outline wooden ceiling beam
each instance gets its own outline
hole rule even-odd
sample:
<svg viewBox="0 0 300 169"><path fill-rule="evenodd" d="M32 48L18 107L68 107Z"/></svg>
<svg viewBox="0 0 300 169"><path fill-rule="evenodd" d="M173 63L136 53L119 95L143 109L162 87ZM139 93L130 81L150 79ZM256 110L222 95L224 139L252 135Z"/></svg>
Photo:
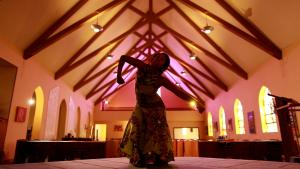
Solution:
<svg viewBox="0 0 300 169"><path fill-rule="evenodd" d="M189 0L180 0L181 2L190 7L196 9L202 13L212 18L213 19L226 29L231 32L235 34L241 38L252 44L266 52L272 56L278 59L282 57L281 51L274 43L269 40L266 36L262 35L261 31L253 24L248 21L241 15L223 0L216 0L221 6L237 20L247 29L252 33L255 37L245 32L226 21L209 11L205 9L193 2ZM251 26L247 25L250 23Z"/></svg>
<svg viewBox="0 0 300 169"><path fill-rule="evenodd" d="M100 76L107 71L109 71L109 70L114 68L117 67L119 61L118 60L113 63L107 66L98 72L86 79L85 80L78 83L74 86L74 90L75 88L76 86L76 89L78 89L82 87L93 80ZM138 48L144 48L144 45ZM140 49L136 49L138 50Z"/></svg>
<svg viewBox="0 0 300 169"><path fill-rule="evenodd" d="M205 101L201 98L193 88L194 87L190 87L194 85L196 89L199 88L199 87L191 83L192 84L187 83L183 84L190 90L201 103L203 105L205 105ZM174 68L172 69L176 72ZM181 77L180 74L179 77ZM189 82L188 80L187 82Z"/></svg>
<svg viewBox="0 0 300 169"><path fill-rule="evenodd" d="M110 84L109 83L109 87L107 87L104 91L104 93L103 91L99 98L95 101L95 105L98 104L101 100L102 102L102 97L117 83L113 82ZM122 84L124 85L127 83Z"/></svg>
<svg viewBox="0 0 300 169"><path fill-rule="evenodd" d="M107 24L103 26L104 29L105 30L94 34L78 51L65 63L65 65L69 65L73 63L89 46L106 30L111 26L120 15L124 13L124 12L127 8L129 4L133 2L131 0L130 3L128 3L119 10L111 19ZM60 77L55 76L55 80L56 79Z"/></svg>
<svg viewBox="0 0 300 169"><path fill-rule="evenodd" d="M100 76L104 73L111 70L111 69L115 69L113 68L117 67L118 61L115 61L115 62L107 66L101 70L91 76L83 81L82 81L78 83L74 86L74 91L77 90L90 82L94 80Z"/></svg>
<svg viewBox="0 0 300 169"><path fill-rule="evenodd" d="M181 76L177 75L177 73L174 68L173 69L171 65L168 69L168 71L165 71L165 75L167 74L168 76L167 77L171 82L170 78L174 80L177 83L175 79L171 73L168 72L171 72L181 80L182 84L187 87L190 91L192 93L186 92L193 97L195 97L199 102L200 100L201 104L205 104L205 101L196 93L198 92L194 92L196 91L192 89L189 84L191 82L187 81L187 83L182 81L181 78ZM182 90L183 90L182 85L181 87L180 82L177 86ZM176 74L173 73L175 71Z"/></svg>
<svg viewBox="0 0 300 169"><path fill-rule="evenodd" d="M169 27L162 21L159 18L155 23L159 26L167 31L174 37L178 37L177 38L189 43L190 44L192 45L203 52L204 54L212 59L223 66L227 68L238 75L240 75L236 72L240 71L237 69L233 66L227 62L226 62L222 59L217 56L211 52L207 50L203 47L202 47L195 42L182 35L176 31Z"/></svg>
<svg viewBox="0 0 300 169"><path fill-rule="evenodd" d="M149 4L149 11L153 12L153 0L148 0Z"/></svg>
<svg viewBox="0 0 300 169"><path fill-rule="evenodd" d="M37 49L40 44L41 44L52 34L61 26L86 3L89 0L80 0L70 9L61 17L55 22L39 37L34 41L25 49L23 53L23 57L24 59L28 59L38 52L36 49Z"/></svg>
<svg viewBox="0 0 300 169"><path fill-rule="evenodd" d="M135 71L134 67L132 70L127 73L127 75L125 75L124 79L125 83L123 84L114 83L118 85L116 88L107 95L108 92L110 88L111 88L115 85L113 84L112 84L106 89L107 90L103 92L102 96L99 97L101 98L105 98L115 93L115 92L119 90L117 89L121 86L122 88L122 86L126 86L128 83L129 82L130 82L135 79L135 76L132 75L130 79L131 80L127 80L128 78L132 73L132 71ZM106 97L102 97L105 96L106 96Z"/></svg>
<svg viewBox="0 0 300 169"><path fill-rule="evenodd" d="M71 60L75 60L80 56L75 56L75 55L70 58L69 61L64 64L55 74L55 79L57 79L61 77L67 73L81 65L87 61L95 56L104 49L110 45L120 40L125 38L130 34L140 27L144 25L147 21L141 21L144 19L142 18L130 29L112 40L108 42L102 46L85 56L76 62L74 63L71 62Z"/></svg>
<svg viewBox="0 0 300 169"><path fill-rule="evenodd" d="M195 80L206 92L207 96L214 100L215 98L214 94L208 89L206 85L195 76L193 72L184 66L185 69L189 75L191 75L194 80L195 78Z"/></svg>
<svg viewBox="0 0 300 169"><path fill-rule="evenodd" d="M131 4L128 8L132 10L134 12L142 17L144 17L146 14L142 11L132 5Z"/></svg>
<svg viewBox="0 0 300 169"><path fill-rule="evenodd" d="M158 50L152 47L151 49L156 53L158 53Z"/></svg>
<svg viewBox="0 0 300 169"><path fill-rule="evenodd" d="M131 55L137 52L139 52L139 55L135 58L139 58L141 54L141 49L144 48L144 51L148 45L149 44L145 44L137 48L135 46L140 42L141 42L142 39L139 39L125 55ZM86 99L88 99L94 95L98 92L101 91L101 90L109 85L111 81L108 83L104 85L101 88L97 89L97 87L101 85L101 84L104 80L104 78L101 79L103 80L101 80L92 88L86 96ZM129 66L123 71L122 75L128 73L129 70L130 66ZM103 77L106 77L110 74L108 73ZM131 71L133 68L130 69ZM134 49L136 50L131 50Z"/></svg>
<svg viewBox="0 0 300 169"><path fill-rule="evenodd" d="M120 40L117 44L102 57L88 72L74 85L73 89L74 93L76 91L84 85L87 78L91 75L94 70L101 65L101 62L102 64L104 60L107 59L106 56L116 49L123 41L124 40Z"/></svg>
<svg viewBox="0 0 300 169"><path fill-rule="evenodd" d="M156 13L156 17L157 15L158 17L164 14L172 9L172 7L170 4L169 6L163 9Z"/></svg>
<svg viewBox="0 0 300 169"><path fill-rule="evenodd" d="M97 93L106 88L106 87L111 88L107 86L112 86L116 81L117 80L113 79L112 80L100 87L101 88L96 89L101 83L103 81L99 81L99 83L95 86L94 87L86 96L86 99L88 99L93 96ZM122 72L122 76L130 72L136 68L130 65ZM142 52L143 51L139 51L139 55L136 57L137 59L141 56ZM100 96L99 98L101 98Z"/></svg>
<svg viewBox="0 0 300 169"><path fill-rule="evenodd" d="M164 47L164 48L167 52L168 53L176 60L182 65L184 65L189 68L196 72L204 78L211 82L222 89L226 91L228 90L228 87L224 84L218 81L217 81L204 73L199 70L191 65L185 62L184 60L180 59L180 57L176 56L174 52L167 47L164 43L160 42ZM156 47L161 48L158 45L154 44Z"/></svg>
<svg viewBox="0 0 300 169"><path fill-rule="evenodd" d="M73 88L73 91L76 91L77 90L86 84L90 81L93 80L91 77L90 80L86 80L88 76L90 76L93 71L98 67L99 67L102 62L106 59L106 57L102 57L101 60L100 60L94 65L92 69L90 69L86 75L77 82ZM120 40L112 49L103 56L106 56L107 55L116 49L123 41L124 40ZM134 47L142 41L142 39L139 39L131 48L128 52L131 52L134 48L137 50L139 50L142 48L138 48L136 49L136 47ZM110 71L109 68L110 67L111 67L115 64L112 64L107 67L103 69L105 70L106 69ZM146 34L145 34L142 36L146 36ZM101 72L100 74L102 74Z"/></svg>
<svg viewBox="0 0 300 169"><path fill-rule="evenodd" d="M88 99L92 97L97 93L104 89L110 85L114 84L115 82L116 84L116 79L113 79L111 80L105 84L101 86L101 87L94 90L95 91L91 91L86 95L86 99ZM134 69L134 67L132 67L126 71L124 71L123 70L122 75L124 75L128 73Z"/></svg>
<svg viewBox="0 0 300 169"><path fill-rule="evenodd" d="M154 18L150 18L148 17L153 17L153 12L154 11L150 12L151 14L152 12L152 15L149 15L149 13L150 10L149 9L147 13L146 13L140 10L132 5L131 4L128 8L130 9L137 14L144 18L148 18L146 19L150 20ZM172 6L170 5L167 7L166 7L155 14L155 17L159 17L172 9Z"/></svg>
<svg viewBox="0 0 300 169"><path fill-rule="evenodd" d="M89 22L89 20L96 16L100 13L106 10L114 7L120 4L126 0L116 0L98 9L94 12L90 14L71 25L59 32L49 37L48 35L47 39L44 38L46 37L41 37L44 39L41 41L35 41L24 50L23 59L28 59L42 50L52 44L61 39L67 35L78 29L85 24ZM48 34L52 32L52 33L58 29L66 20L70 18L70 16L74 14L84 3L84 0L81 5L81 3L79 3L72 8L56 22L55 21L54 26L52 26L48 29L47 29L45 33L41 34L50 35Z"/></svg>
<svg viewBox="0 0 300 169"><path fill-rule="evenodd" d="M185 78L183 77L177 72L176 71L171 65L170 67L170 72L177 76L180 80L186 84L187 84L193 87L207 96L211 98L212 97L208 95L207 91L206 91L203 89L199 87ZM199 98L201 98L200 96ZM202 98L201 100L203 100Z"/></svg>
<svg viewBox="0 0 300 169"><path fill-rule="evenodd" d="M191 65L190 65L179 57L163 43L154 33L153 36L154 34L154 39L159 42L159 43L163 45L163 48L167 50L167 53L170 53L174 59L175 59L182 65L186 65L186 66L191 68L206 79L216 84L219 84L216 86L220 86L222 88L227 88L227 86L221 81L217 81L214 79L213 79L209 76L197 69ZM161 47L155 44L154 44L156 47L161 48Z"/></svg>
<svg viewBox="0 0 300 169"><path fill-rule="evenodd" d="M281 58L282 60L282 50L265 35L257 26L245 18L224 0L215 0L218 4L230 14L242 25L258 39L259 39L261 43L257 45L255 46L257 46L274 57L280 60ZM186 1L188 0L183 0Z"/></svg>
<svg viewBox="0 0 300 169"><path fill-rule="evenodd" d="M85 98L88 99L95 95L97 93L96 89L97 91L97 87L99 87L108 77L108 76L112 74L115 69L115 67L113 67L108 71L107 71L105 75L101 78L99 79L96 85L95 84L91 90L88 90L90 91L86 94Z"/></svg>
<svg viewBox="0 0 300 169"><path fill-rule="evenodd" d="M241 68L241 66L236 63L221 47L215 42L206 34L203 32L202 32L201 28L199 28L197 24L187 15L172 1L171 0L167 0L170 5L172 5L175 10L191 25L205 40L221 54L227 61L231 63L231 65L235 67L238 71L236 73L242 77L242 78L247 79L248 79L248 75L246 71Z"/></svg>
<svg viewBox="0 0 300 169"><path fill-rule="evenodd" d="M204 71L206 71L215 79L220 82L224 84L225 84L210 68L198 57L197 56L195 60L206 70ZM175 36L172 36L189 52L190 52L191 55L193 52L191 49L189 49L187 45L179 38ZM195 77L197 79L197 83L199 80ZM211 92L208 93L212 94ZM202 83L201 83L201 84L205 85ZM207 89L206 87L205 89Z"/></svg>

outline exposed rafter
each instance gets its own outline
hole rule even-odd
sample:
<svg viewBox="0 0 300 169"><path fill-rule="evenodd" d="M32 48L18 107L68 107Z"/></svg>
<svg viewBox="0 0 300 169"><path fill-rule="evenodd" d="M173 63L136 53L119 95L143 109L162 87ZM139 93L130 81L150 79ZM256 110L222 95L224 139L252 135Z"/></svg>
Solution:
<svg viewBox="0 0 300 169"><path fill-rule="evenodd" d="M87 99L93 96L98 92L99 92L108 86L114 84L112 83L116 83L116 80L114 79L102 86L103 87L98 88L96 87L100 86L104 79L101 79L93 88L86 96L86 100ZM132 49L135 49L135 46L134 46L125 54L130 55L132 55L137 52L141 52L140 53L137 57L138 58L140 57L142 50L141 50L142 48L145 49L148 44L145 44L133 51ZM129 66L123 71L122 75L123 75L134 69L134 68ZM107 77L109 75L108 73L103 77ZM116 66L112 68L114 68L118 65L114 65ZM140 42L140 41L141 40L137 41ZM140 47L141 49L139 49Z"/></svg>
<svg viewBox="0 0 300 169"><path fill-rule="evenodd" d="M197 85L183 77L177 72L176 71L171 65L170 68L170 72L175 75L184 83L185 83L186 86L191 86L193 87L207 96L210 97L205 90L199 87L197 86L199 85ZM198 98L204 102L202 98L198 96ZM197 97L197 93L195 92L194 93Z"/></svg>
<svg viewBox="0 0 300 169"><path fill-rule="evenodd" d="M55 74L55 79L57 79L62 76L74 69L81 65L95 56L99 53L104 49L110 45L120 40L125 38L130 34L139 28L144 25L145 21L144 22L142 17L131 29L122 34L110 41L100 47L87 55L81 58L80 60L76 61L76 59L80 56L75 55L66 62ZM72 62L77 61L74 63Z"/></svg>
<svg viewBox="0 0 300 169"><path fill-rule="evenodd" d="M54 35L51 35L61 26L77 11L88 1L86 0L79 0L79 2L74 6L64 15L60 18L51 26L35 41L24 50L24 56L23 54L24 59L28 59L45 48L74 31L82 26L87 23L91 19L96 16L100 13L106 10L114 7L125 1L126 0L117 0L110 3L98 9L94 12L81 19L75 23L66 28L59 32Z"/></svg>
<svg viewBox="0 0 300 169"><path fill-rule="evenodd" d="M74 89L74 91L78 90L80 88L85 85L89 82L96 78L97 78L98 75L100 75L106 71L111 71L109 70L116 67L116 63L109 65L105 68L104 69L103 68L104 72L101 71L93 75L92 77L88 78L95 69L100 66L104 59L106 59L105 57L101 57L103 58L90 70L89 71L80 81L76 83L73 89ZM129 51L131 53L135 53L131 50L135 49L135 51L137 51L141 49L146 47L146 45L143 45L137 48L135 48L135 45L137 45L142 40L139 40ZM116 48L119 46L122 41L119 41L106 55L110 53Z"/></svg>
<svg viewBox="0 0 300 169"><path fill-rule="evenodd" d="M207 80L211 82L222 89L226 91L227 91L228 87L221 81L219 81L215 79L214 79L201 71L193 66L187 63L179 57L160 40L158 38L158 41L165 47L163 47L166 51L168 53L183 66L187 67L192 70L194 71ZM159 48L161 48L155 44L154 45Z"/></svg>
<svg viewBox="0 0 300 169"><path fill-rule="evenodd" d="M125 53L130 56L137 58L144 57L140 60L148 61L155 52L165 52L169 54L173 62L177 62L186 72L189 76L183 76L171 65L167 72L170 80L175 77L178 80L195 96L200 100L204 102L202 97L214 99L216 94L221 90L228 91L228 87L225 83L232 84L232 79L223 76L218 77L215 67L209 64L215 63L244 79L248 79L248 73L237 63L245 60L237 58L237 54L227 53L226 49L218 39L214 37L216 34L209 35L204 33L196 20L190 15L189 11L192 10L207 16L223 28L227 30L226 33L233 34L239 37L237 40L247 41L249 45L254 45L269 54L278 59L282 59L282 51L256 26L249 20L243 16L232 6L228 2L221 0L210 1L209 3L223 8L222 12L227 13L240 24L237 26L210 11L202 7L197 1L189 0L166 0L160 5L161 1L148 0L144 2L143 7L137 6L136 0L115 0L106 4L90 13L84 14L79 10L86 10L87 5L93 5L87 0L79 0L74 5L52 24L34 41L24 51L23 58L28 59L65 37L81 33L77 30L88 24L100 15L108 13L105 24L103 26L104 30L94 34L81 44L64 63L60 62L60 66L55 73L54 79L58 79L68 74L70 76L63 79L65 80L72 76L71 72L80 72L80 77L76 77L76 83L73 87L74 91L84 88L89 91L86 95L86 99L96 100L97 103L110 96L129 83L128 78L126 84L117 87L116 80L111 73L117 68L118 60L116 59L111 62L105 62L106 56L113 53ZM175 28L177 22L172 22L168 19L175 15L185 20L188 25L201 40L208 43L202 44L189 38L194 35L185 34L183 31L189 31ZM181 51L177 50L183 48L185 52L192 54L199 51L206 57L210 59L197 57L194 62L190 62L183 58ZM131 27L115 35L114 34L108 35L108 31L114 30L114 26L123 23ZM123 70L123 75L129 75L136 69L127 63ZM124 15L134 18L134 24L121 22ZM81 71L80 67L87 64L92 65L84 76ZM176 49L173 45L174 39L177 47L178 43L181 47ZM208 50L205 46L209 46L213 50ZM216 88L208 86L210 85L218 87ZM249 65L249 72L252 71ZM97 45L99 41L102 45ZM94 58L99 56L99 60ZM71 19L74 21L70 24ZM94 85L91 86L92 81Z"/></svg>
<svg viewBox="0 0 300 169"><path fill-rule="evenodd" d="M245 79L248 79L248 75L246 71L237 64L222 48L213 40L199 28L197 24L176 5L173 1L169 0L167 0L180 15L196 30L211 46L215 48L215 50L219 52L228 62L238 70L239 71L235 72Z"/></svg>
<svg viewBox="0 0 300 169"><path fill-rule="evenodd" d="M78 90L80 88L89 82L88 80L87 80L90 75L91 75L93 71L97 69L103 62L107 55L112 53L112 51L116 49L123 41L122 40L120 41L110 50L95 64L81 79L74 85L73 90L74 91ZM111 65L110 65L108 69L110 69ZM108 68L104 68L105 71Z"/></svg>
<svg viewBox="0 0 300 169"><path fill-rule="evenodd" d="M241 24L258 39L257 46L263 50L264 50L273 56L278 59L282 59L282 52L280 48L275 44L256 26L248 20L241 15L231 6L225 1L223 0L214 0L218 3L229 13ZM243 38L246 36L240 36ZM254 42L250 41L253 43L256 43ZM188 1L186 0L185 0L183 1Z"/></svg>

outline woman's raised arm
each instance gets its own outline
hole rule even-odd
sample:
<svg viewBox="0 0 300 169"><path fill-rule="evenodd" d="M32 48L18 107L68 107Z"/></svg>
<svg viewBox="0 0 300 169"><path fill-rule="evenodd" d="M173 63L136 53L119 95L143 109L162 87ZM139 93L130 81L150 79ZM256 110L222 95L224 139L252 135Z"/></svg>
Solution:
<svg viewBox="0 0 300 169"><path fill-rule="evenodd" d="M122 70L125 63L125 62L133 66L138 68L139 69L147 65L144 62L140 60L126 55L122 55L120 58L118 66L117 75L117 83L122 84L124 83L124 79L122 77Z"/></svg>
<svg viewBox="0 0 300 169"><path fill-rule="evenodd" d="M199 112L202 113L204 111L205 107L205 105L196 98L185 91L178 87L167 79L168 78L163 77L162 76L161 81L162 86L163 86L172 92L176 95L184 100L189 101L194 101L196 102L196 106Z"/></svg>

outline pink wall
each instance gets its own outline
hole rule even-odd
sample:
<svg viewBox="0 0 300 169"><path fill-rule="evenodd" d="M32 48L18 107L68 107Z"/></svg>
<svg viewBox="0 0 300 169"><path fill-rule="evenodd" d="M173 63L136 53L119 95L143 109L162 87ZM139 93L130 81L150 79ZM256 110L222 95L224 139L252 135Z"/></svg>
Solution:
<svg viewBox="0 0 300 169"><path fill-rule="evenodd" d="M53 122L57 123L58 119L58 115L48 116L47 113L58 113L59 108L54 112L47 112L48 108L47 103L48 103L49 93L51 89L58 87L60 88L59 98L58 102L60 103L64 99L69 102L70 97L72 97L75 105L81 109L81 117L83 121L86 121L88 112L92 112L93 108L93 104L91 102L87 102L79 93L73 93L72 90L61 81L59 80L54 80L53 76L43 69L38 63L34 61L34 57L28 60L23 61L21 52L11 45L11 47L7 42L3 42L0 38L0 57L18 67L18 69L14 91L8 125L7 135L6 136L4 148L5 154L7 159L13 159L15 150L16 140L21 139L25 139L27 126L29 106L27 104L27 100L32 97L33 94L36 87L40 86L43 90L44 94L44 110L43 121L40 136L41 139L44 139L46 135L50 139L56 139L52 137L56 135L57 126L54 125L50 127L51 132L50 137L47 132L49 128L45 132L45 126L46 122ZM16 106L27 107L27 116L25 122L16 122L14 121ZM74 120L70 118L66 122ZM68 117L72 117L72 115L67 115Z"/></svg>
<svg viewBox="0 0 300 169"><path fill-rule="evenodd" d="M109 102L109 105L105 105L108 107L134 107L136 103L135 92L135 88L134 90L135 84L135 80L128 85L121 89L115 94L108 98ZM178 97L167 89L163 87L161 89L161 95L162 99L165 104L166 107L168 108L177 109L175 108L186 109L191 109L188 102L185 101Z"/></svg>
<svg viewBox="0 0 300 169"><path fill-rule="evenodd" d="M233 132L228 134L230 138L239 139L247 139L251 140L258 139L281 139L280 132L274 133L262 133L261 125L258 102L258 96L260 89L263 85L267 86L273 94L286 97L292 98L300 102L300 94L299 90L300 76L299 77L300 71L299 65L300 61L300 42L283 49L283 60L276 60L270 56L270 60L265 64L258 69L255 73L250 75L248 80L241 80L229 89L229 91L220 93L215 100L208 100L206 107L207 107L206 112L212 112L213 121L218 121L218 113L220 106L224 106L227 121L230 118L234 119L233 111L234 99L239 98L243 106L245 123L246 135L237 135ZM248 124L246 116L249 111L255 111L255 116L256 134L249 134Z"/></svg>
<svg viewBox="0 0 300 169"><path fill-rule="evenodd" d="M109 102L109 107L134 107L135 105L136 100L135 99L135 91L134 89L135 85L135 81L133 81L127 85L119 90L117 93L108 98Z"/></svg>

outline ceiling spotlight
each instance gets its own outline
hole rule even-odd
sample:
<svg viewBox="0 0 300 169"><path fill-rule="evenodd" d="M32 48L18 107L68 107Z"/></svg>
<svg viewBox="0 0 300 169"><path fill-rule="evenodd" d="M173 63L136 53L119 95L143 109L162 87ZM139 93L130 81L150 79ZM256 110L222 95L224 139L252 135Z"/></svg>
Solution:
<svg viewBox="0 0 300 169"><path fill-rule="evenodd" d="M176 82L175 84L178 86L180 86L180 83Z"/></svg>
<svg viewBox="0 0 300 169"><path fill-rule="evenodd" d="M209 25L207 25L202 29L201 30L201 31L207 34L211 33L214 29L214 27Z"/></svg>
<svg viewBox="0 0 300 169"><path fill-rule="evenodd" d="M111 55L110 53L108 56L107 54L107 59L112 59L113 57L112 53Z"/></svg>
<svg viewBox="0 0 300 169"><path fill-rule="evenodd" d="M113 74L116 75L117 75L117 71L114 71Z"/></svg>
<svg viewBox="0 0 300 169"><path fill-rule="evenodd" d="M194 60L198 57L194 54L191 54L190 57L191 60Z"/></svg>
<svg viewBox="0 0 300 169"><path fill-rule="evenodd" d="M184 70L180 72L182 76L183 75L186 75L186 72Z"/></svg>
<svg viewBox="0 0 300 169"><path fill-rule="evenodd" d="M101 26L97 23L96 24L92 24L91 27L93 31L97 33L98 32L103 31L103 27Z"/></svg>
<svg viewBox="0 0 300 169"><path fill-rule="evenodd" d="M204 28L200 30L205 33L206 34L207 34L211 33L214 29L214 27L210 25L208 25L207 16L206 14L205 17L206 25L207 26L203 27Z"/></svg>
<svg viewBox="0 0 300 169"><path fill-rule="evenodd" d="M103 27L102 26L98 24L98 15L97 18L96 23L91 25L92 30L97 33L98 32L103 31Z"/></svg>

